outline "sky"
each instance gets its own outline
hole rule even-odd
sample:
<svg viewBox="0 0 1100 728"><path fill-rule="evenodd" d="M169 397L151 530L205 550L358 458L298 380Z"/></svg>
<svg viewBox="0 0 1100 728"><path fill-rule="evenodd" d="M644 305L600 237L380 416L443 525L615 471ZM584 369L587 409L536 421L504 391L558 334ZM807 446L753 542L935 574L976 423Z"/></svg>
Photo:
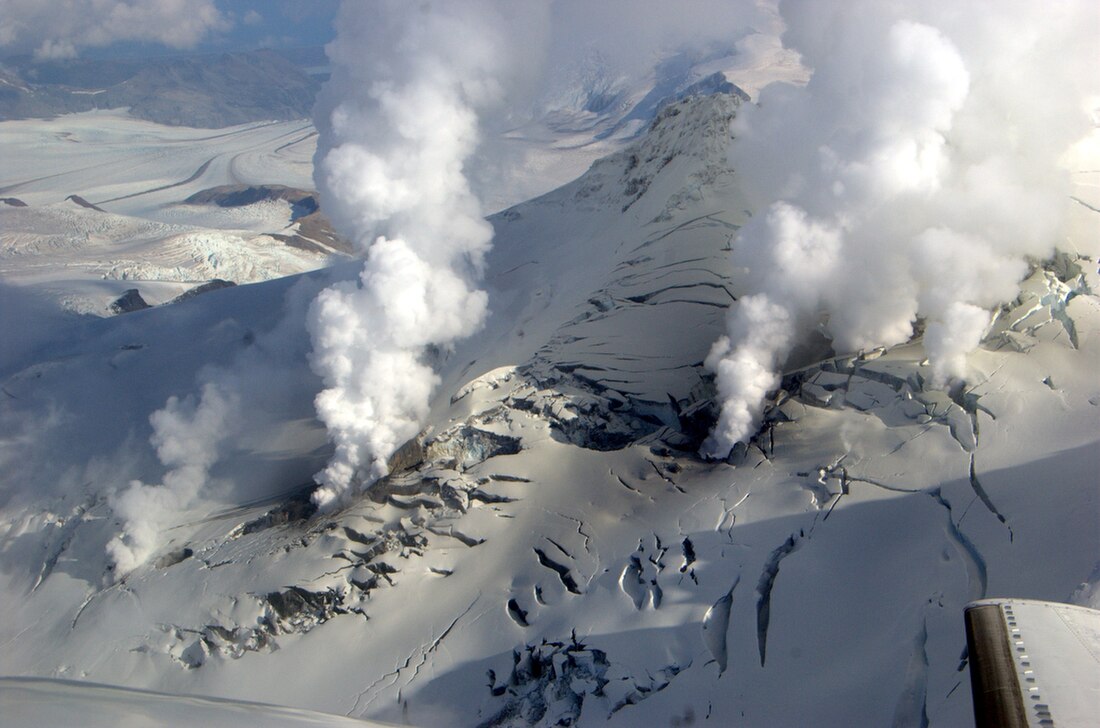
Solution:
<svg viewBox="0 0 1100 728"><path fill-rule="evenodd" d="M242 0L217 0L216 4L219 10L234 23L229 30L213 37L202 45L213 50L222 50L238 48L319 46L327 44L334 36L333 22L339 4L338 0Z"/></svg>

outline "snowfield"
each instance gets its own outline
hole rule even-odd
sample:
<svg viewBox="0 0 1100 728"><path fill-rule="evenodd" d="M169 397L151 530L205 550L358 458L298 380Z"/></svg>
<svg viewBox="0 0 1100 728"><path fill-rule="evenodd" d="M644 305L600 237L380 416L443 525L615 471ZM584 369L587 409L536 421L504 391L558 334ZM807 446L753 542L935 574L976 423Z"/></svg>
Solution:
<svg viewBox="0 0 1100 728"><path fill-rule="evenodd" d="M149 304L163 303L212 278L247 284L321 268L340 250L294 248L271 235L293 235L298 228L289 205L279 200L234 207L183 204L190 195L216 185L276 183L310 189L315 134L309 121L256 123L220 130L168 127L130 118L123 112L87 112L45 121L10 121L0 124L0 145L5 151L5 165L0 177L0 214L0 274L5 282L39 292L80 314L107 315L107 305L127 290L137 288Z"/></svg>
<svg viewBox="0 0 1100 728"><path fill-rule="evenodd" d="M0 674L104 683L157 692L263 702L416 726L634 725L967 725L971 715L962 607L974 598L1009 597L1100 604L1100 449L1100 290L1096 171L1078 172L1073 236L1053 259L1033 262L1018 299L1003 304L962 385L934 389L920 338L884 351L842 352L807 346L766 409L763 432L724 462L704 462L695 453L715 416L713 380L702 363L742 290L728 246L751 215L726 156L738 95L690 97L664 107L648 130L565 186L492 216L495 238L485 277L491 312L484 330L434 359L440 378L427 428L391 458L392 473L343 510L321 516L309 500L311 477L332 454L312 402L322 383L309 367L305 308L323 286L357 275L354 264L207 293L174 305L94 321L52 308L8 285L1 292L13 337L0 365ZM257 281L293 271L258 232L288 213L280 206L200 217L177 204L191 192L234 180L307 186L308 132L301 124L236 127L208 144L125 144L128 135L168 135L151 125L90 113L50 122L75 137L73 157L61 160L24 141L45 133L41 123L0 124L0 144L28 155L1 192L31 206L2 208L4 281L74 290L98 275L116 290L138 279L170 286L232 270ZM230 382L240 397L198 500L171 514L154 558L118 581L105 549L123 525L113 505L132 480L160 483L166 472L150 445L150 415L174 396L185 413L204 385ZM41 684L0 680L0 706L16 705ZM188 177L213 157L197 178L177 188L137 194ZM81 209L63 197L77 193L109 212ZM1076 169L1095 170L1097 161L1081 150Z"/></svg>
<svg viewBox="0 0 1100 728"><path fill-rule="evenodd" d="M197 191L217 184L281 182L291 186L311 188L311 161L316 138L309 121L262 122L215 130L165 126L132 118L123 111L91 111L47 120L7 121L0 125L0 141L6 152L0 195L17 197L33 207L53 203L75 194L118 214L141 217L154 216L161 205L175 203Z"/></svg>
<svg viewBox="0 0 1100 728"><path fill-rule="evenodd" d="M212 728L230 728L247 723L278 728L307 728L311 726L324 726L328 728L383 728L384 724L289 708L187 696L174 696L71 681L18 678L0 678L0 706L4 711L6 725L57 726L81 725L90 728L121 725L192 726L197 722Z"/></svg>

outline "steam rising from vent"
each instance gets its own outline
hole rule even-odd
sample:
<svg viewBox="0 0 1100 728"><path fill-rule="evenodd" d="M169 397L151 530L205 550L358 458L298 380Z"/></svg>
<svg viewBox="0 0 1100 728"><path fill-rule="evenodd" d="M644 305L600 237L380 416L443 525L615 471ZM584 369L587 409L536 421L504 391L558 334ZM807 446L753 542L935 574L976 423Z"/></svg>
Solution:
<svg viewBox="0 0 1100 728"><path fill-rule="evenodd" d="M798 0L780 5L788 29L783 41L801 52L814 74L805 88L769 86L736 123L732 161L758 214L741 231L732 253L735 265L747 269L748 294L730 311L727 334L714 344L706 365L716 373L722 414L702 453L724 458L736 442L748 440L759 427L765 395L779 385L781 369L797 345L816 329L832 340L834 349L843 352L901 343L911 337L918 316L928 322L923 340L936 383L966 375L966 354L977 347L991 319L990 307L1014 297L1029 256L1047 257L1058 243L1069 180L1058 166L1059 156L1088 130L1087 99L1096 100L1095 33L1100 17L1096 3L892 3L888 2L826 3Z"/></svg>
<svg viewBox="0 0 1100 728"><path fill-rule="evenodd" d="M126 521L123 532L108 543L107 552L115 566L115 575L121 577L144 563L161 544L163 529L172 524L180 511L192 505L208 480L210 469L216 461L219 442L233 431L241 401L234 388L207 382L197 403L193 395L183 400L171 396L164 408L149 416L154 429L151 441L162 464L169 469L159 486L132 480L128 489L112 497L110 504L115 513Z"/></svg>
<svg viewBox="0 0 1100 728"><path fill-rule="evenodd" d="M477 111L497 101L502 90L498 80L503 42L502 16L492 4L482 2L438 3L426 11L419 3L387 2L380 5L348 2L340 10L337 39L327 48L334 68L314 116L320 133L314 175L327 215L367 256L358 281L338 283L321 293L312 306L309 325L315 349L310 362L326 385L316 399L317 414L326 425L336 453L316 479L321 486L313 496L320 506L332 506L355 485L370 483L387 473L386 460L401 444L416 435L428 414L430 395L439 380L424 359L428 347L444 348L479 329L487 312L487 295L475 287L493 234L464 175L463 164L478 145Z"/></svg>

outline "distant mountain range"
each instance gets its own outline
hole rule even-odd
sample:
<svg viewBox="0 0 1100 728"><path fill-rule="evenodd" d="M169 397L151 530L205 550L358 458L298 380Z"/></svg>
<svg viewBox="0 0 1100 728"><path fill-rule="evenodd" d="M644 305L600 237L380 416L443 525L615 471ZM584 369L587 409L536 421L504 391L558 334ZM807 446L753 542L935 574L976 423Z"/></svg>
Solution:
<svg viewBox="0 0 1100 728"><path fill-rule="evenodd" d="M285 120L309 117L321 81L283 54L269 49L237 53L146 59L85 59L43 63L10 59L0 69L0 120L49 117L61 114L99 109L129 108L132 116L162 124L208 128L218 128L262 120Z"/></svg>

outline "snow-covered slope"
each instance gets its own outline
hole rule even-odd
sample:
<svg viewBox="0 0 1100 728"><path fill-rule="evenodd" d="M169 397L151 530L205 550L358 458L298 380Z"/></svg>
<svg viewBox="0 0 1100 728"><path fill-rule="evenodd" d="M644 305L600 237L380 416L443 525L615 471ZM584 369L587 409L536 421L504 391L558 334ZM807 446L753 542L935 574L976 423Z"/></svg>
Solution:
<svg viewBox="0 0 1100 728"><path fill-rule="evenodd" d="M153 725L163 728L203 725L212 728L235 728L242 725L261 725L276 728L304 728L322 726L329 728L380 728L384 724L290 708L186 696L177 696L69 681L19 678L0 678L0 706L3 710L5 725L11 728L37 728L41 726L83 726L87 728L126 725Z"/></svg>
<svg viewBox="0 0 1100 728"><path fill-rule="evenodd" d="M131 117L124 112L95 111L46 120L8 121L0 124L0 143L7 163L0 177L0 275L9 284L32 287L76 312L104 315L112 301L134 287L149 304L165 302L194 286L214 278L249 283L316 269L347 248L305 231L294 210L277 197L244 205L184 204L211 189L279 184L305 190L312 188L312 161L317 135L309 121L251 123L216 131L163 126ZM659 64L654 72L632 82L607 77L598 67L570 80L563 91L545 101L546 110L521 127L504 130L497 146L514 162L513 177L494 180L484 192L491 209L501 209L574 178L598 157L623 148L647 125L667 97L731 88L723 73L754 89L771 78L797 78L800 68L781 64L782 48L755 48L750 41L743 52L695 62L675 55ZM296 245L289 239L299 234L320 245Z"/></svg>
<svg viewBox="0 0 1100 728"><path fill-rule="evenodd" d="M1035 265L1019 299L1005 305L991 334L970 361L975 376L947 392L929 388L920 339L884 352L804 352L805 366L787 373L761 436L726 462L703 462L693 454L713 417L702 360L739 295L728 242L748 217L725 153L738 98L720 94L665 106L646 134L569 185L493 217L497 237L485 278L492 313L482 333L435 357L441 380L428 429L394 456L391 475L342 512L319 516L308 501L308 480L330 454L311 403L321 384L308 368L303 313L309 300L332 279L356 275L350 268L217 291L175 306L94 322L69 321L63 338L31 341L7 354L0 369L0 519L0 674L55 677L280 704L417 725L876 725L960 725L971 715L961 607L974 598L1004 596L1069 601L1082 581L1096 578L1100 536L1096 446L1100 436L1100 312L1096 237L1069 241L1070 253ZM221 443L202 502L175 515L153 560L118 582L103 549L121 527L110 498L133 478L156 483L164 474L149 445L148 413L227 376L239 383L240 423Z"/></svg>
<svg viewBox="0 0 1100 728"><path fill-rule="evenodd" d="M217 130L162 126L118 110L76 113L45 120L11 120L0 123L0 145L6 164L0 172L0 275L9 285L28 286L76 312L105 316L114 301L134 288L148 304L161 304L212 278L249 283L316 269L348 248L306 231L294 211L279 198L232 206L183 204L192 196L216 188L278 184L304 190L312 189L312 160L317 134L309 120L249 123ZM754 34L740 40L736 52L714 52L710 56L674 55L658 58L652 71L631 79L616 76L597 55L587 59L542 99L523 124L495 130L494 152L508 163L486 166L480 191L489 209L499 210L573 180L597 159L633 143L669 99L742 87L752 94L771 80L804 82L807 74L793 53L782 48L775 35ZM305 246L295 244L295 235L310 239Z"/></svg>

